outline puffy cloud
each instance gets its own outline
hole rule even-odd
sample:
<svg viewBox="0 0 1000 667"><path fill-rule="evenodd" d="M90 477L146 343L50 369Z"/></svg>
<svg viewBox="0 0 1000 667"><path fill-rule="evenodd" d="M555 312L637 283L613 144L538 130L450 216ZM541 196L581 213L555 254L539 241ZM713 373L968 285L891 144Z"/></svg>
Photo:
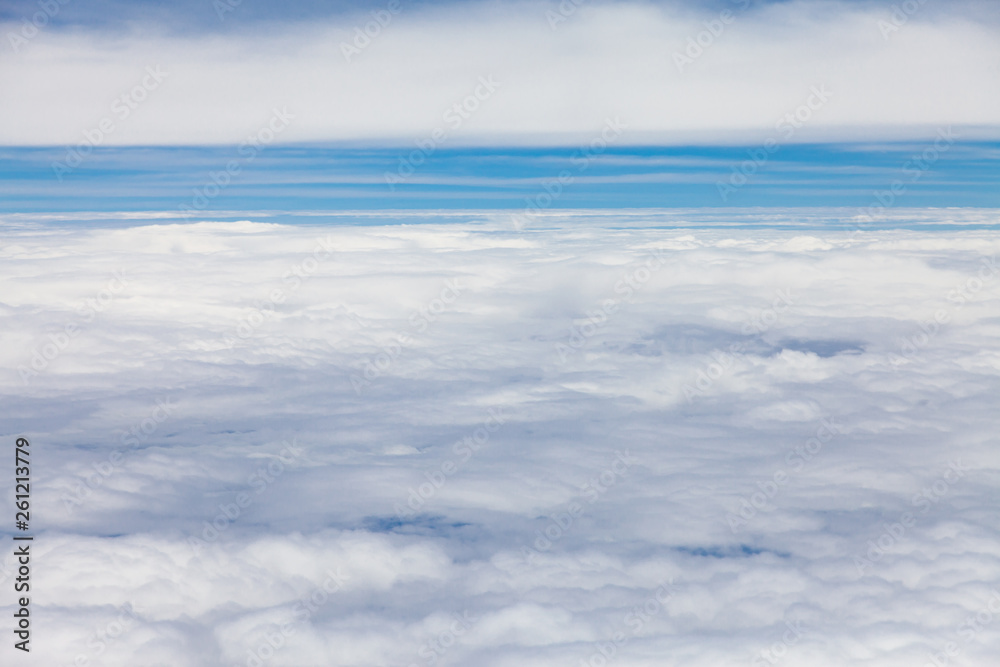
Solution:
<svg viewBox="0 0 1000 667"><path fill-rule="evenodd" d="M30 437L34 453L34 617L44 664L160 665L597 665L842 664L923 665L954 641L952 664L984 664L1000 640L1000 534L991 502L998 466L993 415L1000 376L995 323L1000 290L996 235L970 223L995 224L995 212L966 212L944 230L923 231L921 222L856 234L843 231L844 211L774 215L770 225L735 215L684 227L674 219L545 215L516 230L507 215L479 215L474 222L330 226L235 223L88 225L5 223L3 254L3 432Z"/></svg>

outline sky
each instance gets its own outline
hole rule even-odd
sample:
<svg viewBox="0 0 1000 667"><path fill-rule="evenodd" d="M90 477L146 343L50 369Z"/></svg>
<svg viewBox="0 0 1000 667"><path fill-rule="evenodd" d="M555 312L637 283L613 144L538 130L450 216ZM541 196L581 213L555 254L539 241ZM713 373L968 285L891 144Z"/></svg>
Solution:
<svg viewBox="0 0 1000 667"><path fill-rule="evenodd" d="M45 667L792 667L982 667L1000 654L1000 525L995 511L1000 474L995 419L1000 376L1000 171L1000 3L981 1L408 1L339 2L6 0L0 10L0 440L9 448L24 437L31 447L31 589L27 604L15 596L16 488L12 468L0 473L0 664ZM31 608L31 653L13 646L12 614Z"/></svg>
<svg viewBox="0 0 1000 667"><path fill-rule="evenodd" d="M6 92L0 110L0 145L3 152L3 211L113 210L408 209L523 208L545 191L564 185L549 207L866 206L873 195L902 180L904 205L995 207L1000 113L1000 14L993 2L668 2L664 3L536 2L369 3L77 3L8 2L0 13L0 87Z"/></svg>
<svg viewBox="0 0 1000 667"><path fill-rule="evenodd" d="M100 147L73 162L73 151L64 147L9 147L1 149L0 212L156 211L182 219L223 215L228 211L440 210L483 209L537 212L586 208L772 207L796 206L865 209L884 201L889 207L1000 207L1000 191L996 188L1000 143L963 140L954 128L924 142L805 144L769 144L767 136L756 145L722 146L634 146L588 142L566 147L364 147L277 145L242 154L238 146Z"/></svg>
<svg viewBox="0 0 1000 667"><path fill-rule="evenodd" d="M101 143L120 145L236 144L268 124L276 109L290 116L277 141L348 141L412 143L441 126L454 142L564 144L588 138L616 117L628 125L628 143L718 143L749 138L806 104L810 117L796 141L931 137L939 126L968 126L966 136L995 139L1000 113L998 14L995 2L910 2L911 11L865 2L599 3L454 3L334 5L241 3L215 17L212 3L57 3L50 21L33 32L21 22L38 9L36 3L9 3L1 30L7 37L0 68L0 81L6 91L0 126L0 143L16 145L62 145L77 142L106 116L112 125ZM456 103L469 110L443 118Z"/></svg>

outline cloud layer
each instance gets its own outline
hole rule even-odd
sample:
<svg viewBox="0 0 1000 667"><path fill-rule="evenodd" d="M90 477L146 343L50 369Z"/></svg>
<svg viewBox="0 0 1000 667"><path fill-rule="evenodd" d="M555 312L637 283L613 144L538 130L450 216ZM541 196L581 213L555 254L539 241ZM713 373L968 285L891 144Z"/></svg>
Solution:
<svg viewBox="0 0 1000 667"><path fill-rule="evenodd" d="M432 7L393 3L304 22L256 23L234 31L165 30L150 22L137 22L128 30L43 27L26 39L20 21L3 24L7 52L0 64L0 85L8 92L0 116L0 144L73 144L100 135L100 144L237 144L266 130L276 109L292 117L276 141L376 141L408 143L441 127L458 143L564 143L591 136L609 119L619 118L629 129L626 143L724 141L772 130L784 118L797 115L804 126L796 140L823 138L877 139L906 136L940 125L967 126L992 137L1000 123L996 69L1000 54L997 16L970 3L950 4L947 9L913 1L912 11L854 2L793 2L753 6L740 2L697 8L682 4L574 3L463 4Z"/></svg>
<svg viewBox="0 0 1000 667"><path fill-rule="evenodd" d="M959 665L984 665L1000 644L1000 531L992 501L998 469L994 415L1000 372L996 314L1000 293L996 235L989 231L783 231L768 227L692 230L590 216L538 216L518 231L507 217L482 215L466 223L324 226L242 223L156 224L111 228L3 223L3 433L28 435L37 455L37 627L47 634L35 656L46 664L161 665L581 665L923 665L954 641Z"/></svg>

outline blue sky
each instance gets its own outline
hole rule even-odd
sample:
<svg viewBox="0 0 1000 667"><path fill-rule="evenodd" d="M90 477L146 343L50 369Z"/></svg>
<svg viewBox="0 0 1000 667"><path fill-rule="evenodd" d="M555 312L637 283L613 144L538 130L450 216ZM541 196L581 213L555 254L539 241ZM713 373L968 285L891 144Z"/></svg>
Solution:
<svg viewBox="0 0 1000 667"><path fill-rule="evenodd" d="M70 2L47 5L20 1L5 4L0 17L0 86L9 93L0 109L0 211L177 210L186 206L198 213L226 210L417 209L619 208L799 206L861 207L898 181L891 206L998 206L996 157L1000 151L999 16L995 2L922 3L900 6L861 1L605 3L601 2L277 3L249 0L217 6L210 2Z"/></svg>
<svg viewBox="0 0 1000 667"><path fill-rule="evenodd" d="M75 0L62 3L59 12L52 17L51 26L58 28L78 27L123 28L138 22L154 22L162 28L174 27L186 30L221 31L236 26L242 29L259 22L290 22L325 19L355 13L364 13L384 5L377 2L350 0L288 0L278 3L261 0L243 0L231 3L234 11L224 12L222 21L212 1L200 0L100 0L78 4ZM749 3L739 0L650 0L649 5L679 6L691 11L716 12L726 9L744 9L750 11L771 5L793 5L789 0L753 0ZM981 1L932 5L926 9L937 15L954 13L956 4L963 4L962 11L975 15L994 16L997 10L993 3ZM17 21L24 16L30 16L39 9L37 0L8 0L0 9L0 19ZM460 12L462 6L476 4L467 0L409 0L405 3L408 8L424 9L440 7ZM893 5L875 0L844 0L839 4L883 8Z"/></svg>
<svg viewBox="0 0 1000 667"><path fill-rule="evenodd" d="M792 144L768 153L760 146L598 147L498 148L441 148L428 155L412 147L357 148L273 145L252 156L241 156L236 147L124 147L95 149L76 169L58 175L52 165L65 159L66 148L4 148L0 210L7 213L37 211L179 211L184 207L208 217L218 211L356 209L512 209L732 207L866 207L895 182L905 187L892 201L891 207L1000 207L997 160L1000 144L988 142L955 143L938 152L930 141L879 144ZM214 183L226 181L225 167L234 158L239 169L222 188ZM412 159L412 173L399 164Z"/></svg>

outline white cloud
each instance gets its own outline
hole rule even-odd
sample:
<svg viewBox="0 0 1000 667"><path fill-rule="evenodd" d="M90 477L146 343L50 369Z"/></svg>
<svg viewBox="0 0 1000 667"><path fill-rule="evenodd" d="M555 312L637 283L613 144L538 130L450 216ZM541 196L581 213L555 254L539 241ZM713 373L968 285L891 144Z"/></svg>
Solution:
<svg viewBox="0 0 1000 667"><path fill-rule="evenodd" d="M892 19L890 9L869 4L792 2L736 12L716 37L704 31L719 15L644 4L584 4L552 31L545 14L556 5L526 3L513 6L478 5L422 9L406 7L349 63L340 48L365 17L348 16L301 24L276 24L266 31L167 35L147 26L128 34L47 29L0 63L0 84L7 93L0 115L0 144L74 144L99 135L101 144L241 143L267 126L275 108L294 115L276 141L368 140L409 143L442 128L449 142L563 143L589 136L615 116L629 125L621 142L763 140L782 118L799 110L806 120L793 132L795 141L829 138L882 139L910 135L943 125L972 126L962 136L994 132L1000 121L1000 89L996 87L997 23L988 16L977 20L959 8L950 13L923 7L885 37L878 22ZM447 110L476 92L481 77L491 77L500 84L464 119ZM680 68L674 57L702 34L703 53ZM159 82L147 75L147 65L167 73Z"/></svg>
<svg viewBox="0 0 1000 667"><path fill-rule="evenodd" d="M263 650L265 665L396 665L457 664L578 665L612 643L618 666L754 664L767 651L788 651L780 665L922 665L953 640L962 652L955 664L985 664L1000 636L997 611L976 630L962 624L988 606L1000 582L1000 533L992 503L1000 461L994 444L999 276L988 268L1000 245L993 231L962 230L965 223L996 221L995 211L947 212L960 223L946 231L875 231L856 236L830 226L844 211L799 214L800 229L662 226L677 219L648 213L603 220L591 214L542 216L521 232L503 216L475 215L475 223L338 226L203 223L102 228L6 223L1 253L4 432L27 434L36 452L33 499L39 522L33 583L38 660L69 665L78 655L104 665L244 665ZM563 363L556 349L607 298L621 306ZM17 373L72 321L81 330L25 383ZM412 336L358 395L349 379L407 331ZM76 306L99 295L119 269L129 281L87 322ZM666 261L624 297L614 286L646 262L653 247ZM411 320L457 278L466 287L419 328ZM510 416L467 456L462 451L497 407ZM424 484L435 489L413 514L394 509ZM334 251L309 270L304 260L326 242ZM347 575L333 592L321 593L331 571ZM242 337L236 329L257 311L263 319ZM297 283L284 277L295 266L305 269ZM665 584L671 599L652 604ZM943 309L947 323L929 326Z"/></svg>

